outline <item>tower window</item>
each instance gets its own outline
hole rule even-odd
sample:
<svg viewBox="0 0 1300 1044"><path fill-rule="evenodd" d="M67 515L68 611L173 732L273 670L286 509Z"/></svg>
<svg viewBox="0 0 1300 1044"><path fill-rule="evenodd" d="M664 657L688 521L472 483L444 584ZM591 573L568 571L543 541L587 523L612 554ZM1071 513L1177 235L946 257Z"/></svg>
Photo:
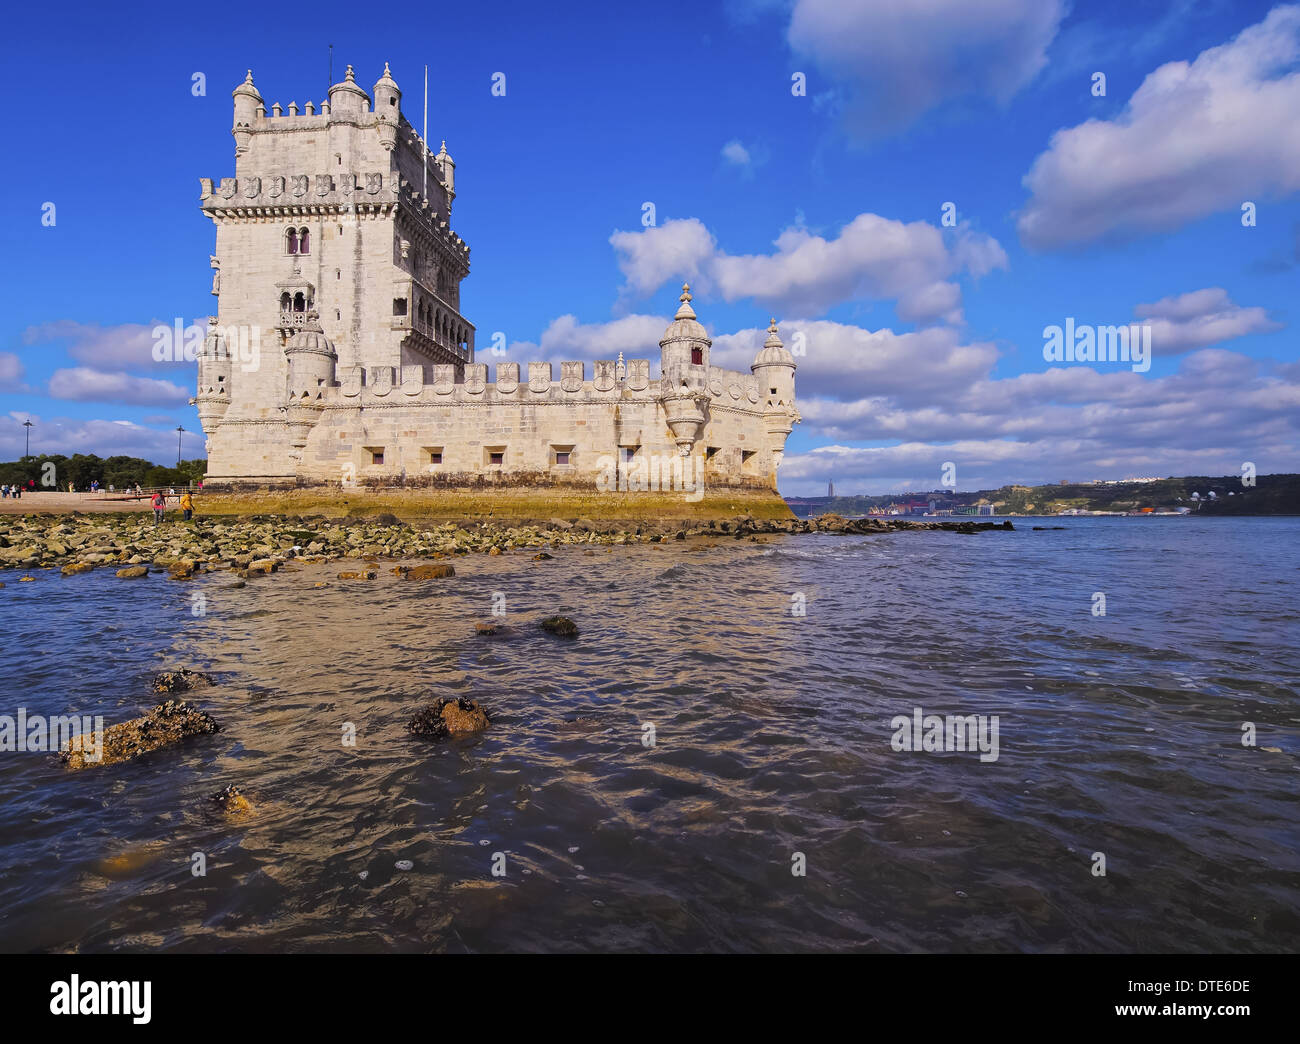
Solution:
<svg viewBox="0 0 1300 1044"><path fill-rule="evenodd" d="M701 365L703 361L703 355L702 348L696 347L691 349L691 363L697 365Z"/></svg>
<svg viewBox="0 0 1300 1044"><path fill-rule="evenodd" d="M310 251L310 234L308 228L302 228L299 230L298 251L301 254L308 254Z"/></svg>
<svg viewBox="0 0 1300 1044"><path fill-rule="evenodd" d="M384 452L383 448L371 449L372 460L371 461L372 465L383 465L384 461Z"/></svg>
<svg viewBox="0 0 1300 1044"><path fill-rule="evenodd" d="M298 233L296 229L290 228L286 234L286 249L288 254L298 254Z"/></svg>
<svg viewBox="0 0 1300 1044"><path fill-rule="evenodd" d="M293 310L296 312L305 312L305 298L303 292L299 292L294 296L293 303Z"/></svg>

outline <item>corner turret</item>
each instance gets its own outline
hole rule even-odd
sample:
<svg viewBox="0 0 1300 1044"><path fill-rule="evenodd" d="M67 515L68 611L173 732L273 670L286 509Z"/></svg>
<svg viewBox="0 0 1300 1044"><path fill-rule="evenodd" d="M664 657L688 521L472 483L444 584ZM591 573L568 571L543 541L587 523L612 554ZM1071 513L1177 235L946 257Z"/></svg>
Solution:
<svg viewBox="0 0 1300 1044"><path fill-rule="evenodd" d="M247 152L254 122L258 117L260 111L264 111L264 101L254 84L250 68L245 79L232 93L234 104L234 114L232 131L236 144L235 154L237 158Z"/></svg>
<svg viewBox="0 0 1300 1044"><path fill-rule="evenodd" d="M772 317L768 330L768 336L750 368L759 384L759 393L764 402L764 417L768 439L768 447L772 455L772 487L776 488L778 470L783 456L785 443L794 426L801 418L794 403L794 373L796 366L792 355L784 346L778 334L776 322Z"/></svg>

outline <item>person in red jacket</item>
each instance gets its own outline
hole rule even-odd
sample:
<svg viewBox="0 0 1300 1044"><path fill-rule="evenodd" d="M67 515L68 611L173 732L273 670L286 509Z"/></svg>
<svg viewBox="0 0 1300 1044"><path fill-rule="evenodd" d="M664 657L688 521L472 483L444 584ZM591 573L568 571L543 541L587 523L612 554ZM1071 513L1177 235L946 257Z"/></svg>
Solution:
<svg viewBox="0 0 1300 1044"><path fill-rule="evenodd" d="M151 501L154 513L155 525L159 524L163 520L166 502L163 493L160 491L154 494Z"/></svg>

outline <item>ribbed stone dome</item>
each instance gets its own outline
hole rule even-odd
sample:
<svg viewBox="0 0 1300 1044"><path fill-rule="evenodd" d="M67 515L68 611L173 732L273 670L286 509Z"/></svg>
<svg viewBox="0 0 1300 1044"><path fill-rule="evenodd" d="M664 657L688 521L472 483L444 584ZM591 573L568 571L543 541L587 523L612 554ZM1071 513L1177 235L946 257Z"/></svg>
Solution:
<svg viewBox="0 0 1300 1044"><path fill-rule="evenodd" d="M784 346L778 335L775 319L771 318L768 330L768 337L762 349L757 353L752 368L768 365L783 365L794 367L795 363L792 355Z"/></svg>
<svg viewBox="0 0 1300 1044"><path fill-rule="evenodd" d="M690 303L692 296L689 291L689 284L684 284L680 300L681 304L660 342L661 347L669 342L681 340L699 341L711 346L711 341L704 327L699 323Z"/></svg>
<svg viewBox="0 0 1300 1044"><path fill-rule="evenodd" d="M319 354L336 355L335 348L332 342L323 332L315 314L309 314L306 325L302 328L294 332L285 347L286 353L299 351L314 352Z"/></svg>

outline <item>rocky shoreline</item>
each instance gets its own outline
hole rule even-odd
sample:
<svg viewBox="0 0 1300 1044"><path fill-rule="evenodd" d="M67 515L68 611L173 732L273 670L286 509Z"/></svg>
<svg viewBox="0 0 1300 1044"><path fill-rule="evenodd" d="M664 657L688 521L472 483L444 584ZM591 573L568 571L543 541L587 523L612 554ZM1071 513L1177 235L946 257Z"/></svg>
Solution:
<svg viewBox="0 0 1300 1044"><path fill-rule="evenodd" d="M1014 528L1010 522L849 519L830 514L811 519L756 519L751 515L689 523L675 522L612 523L583 518L469 523L406 522L392 515L340 518L324 516L205 516L188 523L169 519L158 526L146 514L73 514L41 514L0 517L0 569L60 568L66 576L107 567L123 579L143 578L152 570L166 570L172 578L184 580L200 572L227 569L246 575L274 572L287 561L321 562L346 559L418 559L583 545L591 547L705 538L762 541L766 536L817 532L860 535L907 531L943 530L966 534Z"/></svg>

